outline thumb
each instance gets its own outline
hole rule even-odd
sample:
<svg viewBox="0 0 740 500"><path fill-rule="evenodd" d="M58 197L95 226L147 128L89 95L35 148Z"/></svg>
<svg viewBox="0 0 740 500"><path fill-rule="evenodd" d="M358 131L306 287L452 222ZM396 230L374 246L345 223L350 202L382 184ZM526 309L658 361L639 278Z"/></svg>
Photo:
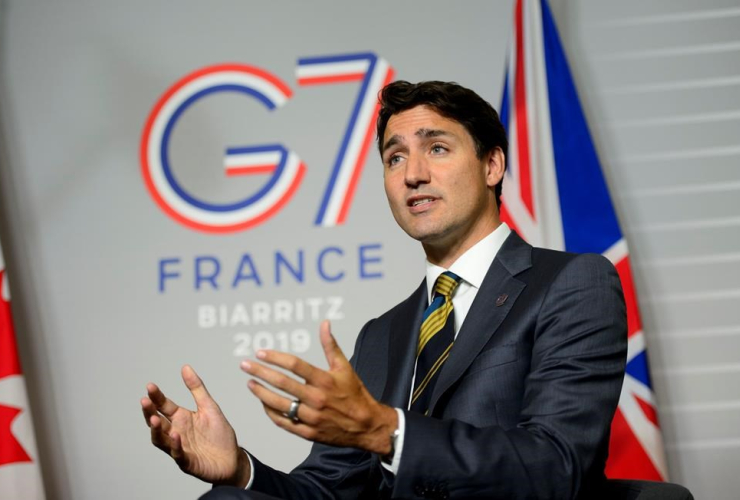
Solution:
<svg viewBox="0 0 740 500"><path fill-rule="evenodd" d="M204 408L217 409L218 406L209 393L201 379L195 371L190 365L184 365L181 372L182 377L185 384L191 393L198 409Z"/></svg>
<svg viewBox="0 0 740 500"><path fill-rule="evenodd" d="M331 326L330 321L324 320L320 326L320 340L330 369L337 369L348 364L347 358L346 358L331 332Z"/></svg>

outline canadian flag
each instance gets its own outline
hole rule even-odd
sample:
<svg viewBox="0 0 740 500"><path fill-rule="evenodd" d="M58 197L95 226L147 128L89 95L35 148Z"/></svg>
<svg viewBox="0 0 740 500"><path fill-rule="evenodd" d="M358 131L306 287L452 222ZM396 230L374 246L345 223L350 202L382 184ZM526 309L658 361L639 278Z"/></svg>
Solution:
<svg viewBox="0 0 740 500"><path fill-rule="evenodd" d="M45 496L42 483L31 417L25 384L20 365L13 326L10 304L10 295L3 256L0 247L0 498L18 500L43 500Z"/></svg>

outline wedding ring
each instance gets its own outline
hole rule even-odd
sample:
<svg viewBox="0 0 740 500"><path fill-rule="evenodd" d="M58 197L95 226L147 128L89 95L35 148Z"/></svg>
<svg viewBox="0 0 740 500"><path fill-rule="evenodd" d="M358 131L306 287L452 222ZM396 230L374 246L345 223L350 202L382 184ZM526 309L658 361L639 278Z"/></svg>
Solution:
<svg viewBox="0 0 740 500"><path fill-rule="evenodd" d="M291 403L289 410L285 415L288 418L295 422L299 422L299 419L297 415L298 410L299 406L301 403L299 399L294 399Z"/></svg>

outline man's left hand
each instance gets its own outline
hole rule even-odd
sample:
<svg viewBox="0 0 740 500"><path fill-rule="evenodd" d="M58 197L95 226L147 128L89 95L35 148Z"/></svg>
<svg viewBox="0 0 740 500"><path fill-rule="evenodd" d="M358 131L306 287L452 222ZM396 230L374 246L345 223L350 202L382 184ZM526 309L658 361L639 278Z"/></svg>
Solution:
<svg viewBox="0 0 740 500"><path fill-rule="evenodd" d="M264 363L243 360L241 368L247 373L272 386L268 388L265 384L251 379L248 384L249 388L262 403L267 414L277 426L306 439L331 445L358 448L382 455L390 453L390 434L398 427L398 416L394 409L380 403L371 396L343 353L331 333L329 321L323 321L320 327L320 339L329 367L328 371L322 370L291 354L270 350L258 351L257 358ZM287 417L293 399L277 394L273 387L286 393L300 401L295 420ZM265 364L282 368L303 379L303 383Z"/></svg>

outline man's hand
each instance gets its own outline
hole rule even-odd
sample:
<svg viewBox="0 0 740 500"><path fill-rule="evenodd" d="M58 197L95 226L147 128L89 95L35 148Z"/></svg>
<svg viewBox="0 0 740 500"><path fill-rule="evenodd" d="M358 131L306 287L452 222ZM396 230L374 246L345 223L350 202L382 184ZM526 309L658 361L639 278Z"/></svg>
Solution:
<svg viewBox="0 0 740 500"><path fill-rule="evenodd" d="M145 420L151 431L151 439L153 444L172 457L183 471L204 481L216 484L228 484L245 488L251 473L248 459L243 451L238 447L234 430L226 419L218 405L209 394L201 379L191 367L187 365L182 368L182 378L193 396L197 410L193 412L177 405L166 397L154 383L147 384L148 397L141 398L141 404Z"/></svg>
<svg viewBox="0 0 740 500"><path fill-rule="evenodd" d="M398 417L395 410L376 401L367 390L344 355L331 334L329 321L324 321L320 328L320 339L329 367L328 371L322 370L293 355L270 350L259 351L256 356L263 362L288 370L306 382L302 383L262 363L244 361L241 366L244 371L299 400L297 420L292 420L287 416L292 400L281 395L256 380L249 380L248 387L262 403L266 412L276 425L306 439L332 445L360 448L383 456L391 451L390 435L398 426Z"/></svg>

